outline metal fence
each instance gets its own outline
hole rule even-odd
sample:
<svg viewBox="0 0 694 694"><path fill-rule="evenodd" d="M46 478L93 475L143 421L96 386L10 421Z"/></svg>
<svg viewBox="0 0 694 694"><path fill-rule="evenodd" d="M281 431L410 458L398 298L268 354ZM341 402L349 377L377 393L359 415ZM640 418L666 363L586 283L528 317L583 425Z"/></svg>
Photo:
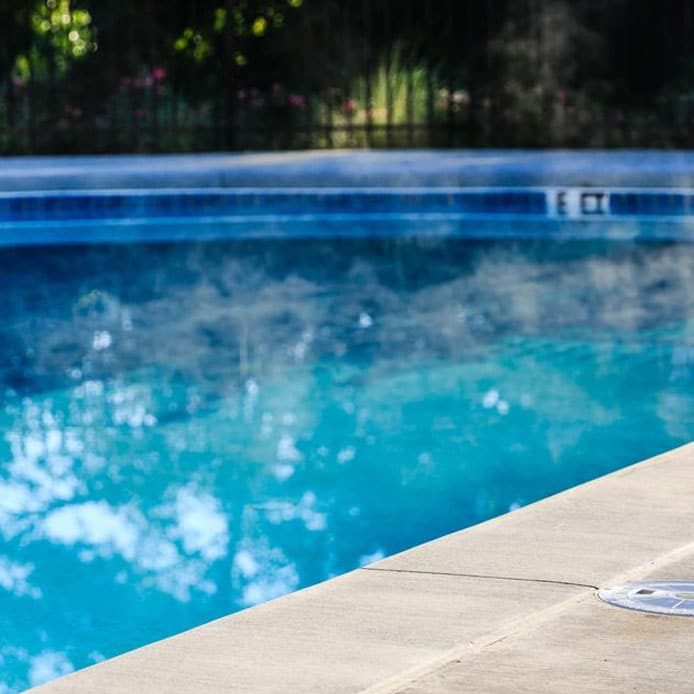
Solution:
<svg viewBox="0 0 694 694"><path fill-rule="evenodd" d="M348 2L305 0L301 8L286 17L282 30L266 37L213 35L208 58L197 61L172 49L177 30L151 32L160 42L155 52L134 38L110 42L104 30L102 48L59 73L44 50L44 76L33 70L25 80L12 73L0 87L0 152L5 154L107 152L158 152L358 147L630 147L681 147L694 145L694 87L690 93L687 77L694 74L691 34L693 13L689 2L675 3L666 24L625 34L622 12L629 3L585 1L565 4L556 0L496 0L483 3L400 0L355 0ZM140 21L162 22L155 4L146 0ZM631 3L630 15L648 13L652 3ZM642 63L646 37L651 37L651 63Z"/></svg>

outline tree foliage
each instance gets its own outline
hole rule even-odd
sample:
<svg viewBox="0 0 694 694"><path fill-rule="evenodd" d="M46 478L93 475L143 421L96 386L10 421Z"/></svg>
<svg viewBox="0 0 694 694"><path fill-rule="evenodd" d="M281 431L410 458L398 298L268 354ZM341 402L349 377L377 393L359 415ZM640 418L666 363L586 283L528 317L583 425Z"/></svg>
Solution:
<svg viewBox="0 0 694 694"><path fill-rule="evenodd" d="M6 102L0 117L13 122L24 109L35 122L39 114L47 125L61 123L66 111L103 120L128 109L128 118L149 118L154 129L164 116L151 109L167 97L173 121L197 108L196 119L223 122L249 127L261 124L291 127L318 121L332 127L393 126L397 121L446 122L449 128L465 123L470 141L485 144L515 137L519 144L581 144L597 117L664 124L671 116L684 127L694 111L694 7L689 0L673 0L664 7L647 0L489 0L483 3L461 0L201 0L194 2L145 0L0 0L3 40L0 44L0 78ZM32 93L33 106L22 106ZM44 93L41 109L34 103Z"/></svg>

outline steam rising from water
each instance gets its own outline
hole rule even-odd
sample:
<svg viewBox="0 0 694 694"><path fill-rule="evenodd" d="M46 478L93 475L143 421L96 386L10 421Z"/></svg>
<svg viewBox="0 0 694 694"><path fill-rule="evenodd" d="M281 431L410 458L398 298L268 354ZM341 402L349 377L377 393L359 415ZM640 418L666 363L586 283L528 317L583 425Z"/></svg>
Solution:
<svg viewBox="0 0 694 694"><path fill-rule="evenodd" d="M0 296L0 311L7 321L0 328L0 351L7 366L0 374L0 386L21 393L45 388L47 380L61 384L105 377L154 364L205 385L205 396L214 396L290 369L305 360L340 359L350 354L372 354L375 368L415 358L459 358L511 335L590 333L596 329L626 333L669 323L690 315L694 304L694 277L690 245L639 246L619 242L594 255L586 244L535 246L534 254L519 254L507 244L473 244L469 242L381 242L373 255L367 243L334 242L329 244L292 242L253 245L65 250L58 254L16 251L16 262L6 250L3 280L13 290Z"/></svg>

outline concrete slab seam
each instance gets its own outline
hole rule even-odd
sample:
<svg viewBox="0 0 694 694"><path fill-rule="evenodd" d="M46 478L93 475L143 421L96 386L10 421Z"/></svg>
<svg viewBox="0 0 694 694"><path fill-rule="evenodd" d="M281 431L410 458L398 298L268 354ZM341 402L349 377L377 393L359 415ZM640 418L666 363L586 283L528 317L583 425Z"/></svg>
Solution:
<svg viewBox="0 0 694 694"><path fill-rule="evenodd" d="M445 576L489 580L508 581L538 583L584 588L595 590L600 588L591 584L549 579L544 579L529 577L522 577L478 574L459 572L453 572L407 569L381 568L379 567L361 567L364 571L398 573L407 574Z"/></svg>

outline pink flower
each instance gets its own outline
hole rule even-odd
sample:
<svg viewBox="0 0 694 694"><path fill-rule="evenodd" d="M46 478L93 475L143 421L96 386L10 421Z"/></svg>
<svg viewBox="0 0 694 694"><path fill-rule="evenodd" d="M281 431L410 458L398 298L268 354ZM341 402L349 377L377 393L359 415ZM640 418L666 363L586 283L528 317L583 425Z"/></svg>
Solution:
<svg viewBox="0 0 694 694"><path fill-rule="evenodd" d="M167 76L167 72L165 68L161 67L156 67L152 69L151 76L155 82L160 82L165 80Z"/></svg>
<svg viewBox="0 0 694 694"><path fill-rule="evenodd" d="M357 102L353 99L350 98L345 101L343 107L344 111L348 114L353 114L357 109Z"/></svg>
<svg viewBox="0 0 694 694"><path fill-rule="evenodd" d="M288 102L291 107L294 108L303 110L306 106L306 98L302 95L290 93L288 96Z"/></svg>
<svg viewBox="0 0 694 694"><path fill-rule="evenodd" d="M64 109L65 114L73 118L80 118L82 115L82 111L79 107L75 107L71 105L66 105Z"/></svg>

